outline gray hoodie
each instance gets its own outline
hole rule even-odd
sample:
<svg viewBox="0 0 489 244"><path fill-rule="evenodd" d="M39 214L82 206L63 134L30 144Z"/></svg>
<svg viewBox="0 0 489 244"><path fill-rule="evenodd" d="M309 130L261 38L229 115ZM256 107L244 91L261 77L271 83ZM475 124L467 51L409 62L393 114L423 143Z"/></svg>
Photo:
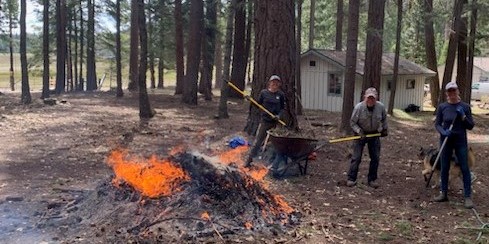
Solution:
<svg viewBox="0 0 489 244"><path fill-rule="evenodd" d="M350 123L351 127L355 133L359 134L363 133L365 134L378 133L388 129L386 117L386 111L384 106L382 102L377 101L372 111L368 109L365 101L362 101L355 106L351 117Z"/></svg>

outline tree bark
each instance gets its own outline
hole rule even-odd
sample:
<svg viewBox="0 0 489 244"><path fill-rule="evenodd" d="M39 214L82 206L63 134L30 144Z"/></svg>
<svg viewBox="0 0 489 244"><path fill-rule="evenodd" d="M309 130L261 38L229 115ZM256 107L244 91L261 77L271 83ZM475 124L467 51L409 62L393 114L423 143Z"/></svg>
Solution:
<svg viewBox="0 0 489 244"><path fill-rule="evenodd" d="M470 82L467 80L467 17L461 17L459 24L459 32L458 36L459 38L458 42L457 61L457 73L456 80L460 93L461 100L465 102L470 104L470 99L468 100L466 96L466 90L471 88L471 86L466 85Z"/></svg>
<svg viewBox="0 0 489 244"><path fill-rule="evenodd" d="M183 94L184 84L184 46L183 29L182 6L182 0L175 0L175 8L174 12L175 24L175 34L176 56L176 83L175 94Z"/></svg>
<svg viewBox="0 0 489 244"><path fill-rule="evenodd" d="M364 72L364 78L362 86L362 95L365 90L370 87L375 87L379 92L381 77L382 79L381 71L383 51L382 44L384 17L385 0L369 0L368 18L368 22L366 42L366 48ZM380 94L378 94L378 99L380 99Z"/></svg>
<svg viewBox="0 0 489 244"><path fill-rule="evenodd" d="M140 64L138 72L139 74L138 80L139 98L139 115L141 119L145 119L152 118L155 114L150 105L149 98L147 93L146 82L146 78L148 50L148 45L146 25L146 18L145 13L144 0L137 0L138 5L137 6L138 13L137 14L138 18L139 42L141 46L140 60L139 63Z"/></svg>
<svg viewBox="0 0 489 244"><path fill-rule="evenodd" d="M156 86L155 67L155 49L153 44L154 36L154 27L153 18L152 13L151 15L152 10L148 10L148 24L147 22L148 28L148 34L147 39L150 39L147 43L148 47L149 65L150 77L150 88L155 90Z"/></svg>
<svg viewBox="0 0 489 244"><path fill-rule="evenodd" d="M296 52L295 27L294 0L277 0L272 2L268 1L257 1L255 5L255 51L254 68L252 88L252 95L256 100L261 90L265 88L270 76L274 74L279 75L282 81L282 88L286 97L286 102L285 115L289 118L287 122L289 127L294 129L298 128L297 120L295 112L295 93L294 89L295 83ZM259 110L253 106L250 111L245 130L250 135L255 133L260 119Z"/></svg>
<svg viewBox="0 0 489 244"><path fill-rule="evenodd" d="M26 42L27 41L26 32L26 0L20 0L20 38L20 55L21 67L22 85L21 102L24 104L31 104L32 100L30 92L29 79L28 75Z"/></svg>
<svg viewBox="0 0 489 244"><path fill-rule="evenodd" d="M475 47L477 16L478 9L477 4L477 0L472 0L471 5L470 12L471 10L470 21L470 30L468 40L469 45L468 46L468 53L467 76L467 83L468 81L467 87L472 87L473 72L473 68ZM465 97L469 100L467 101L471 101L471 89L466 89L465 92Z"/></svg>
<svg viewBox="0 0 489 244"><path fill-rule="evenodd" d="M443 91L447 83L449 83L452 79L452 75L455 59L457 48L459 28L460 26L458 22L460 21L462 11L463 7L463 0L456 0L454 6L453 13L453 17L454 21L452 25L452 30L449 35L449 41L447 55L445 64L445 68L443 78L442 87ZM446 97L444 92L440 92L439 99L439 103L442 103L446 101Z"/></svg>
<svg viewBox="0 0 489 244"><path fill-rule="evenodd" d="M343 23L344 14L343 7L343 0L337 0L336 27L336 41L335 50L340 51L342 50L342 43Z"/></svg>
<svg viewBox="0 0 489 244"><path fill-rule="evenodd" d="M247 3L247 14L246 29L244 53L244 57L246 68L245 67L245 72L247 75L247 81L245 81L245 83L250 84L251 84L251 57L252 59L251 50L251 43L252 37L251 39L253 20L253 0L248 0ZM246 76L245 74L245 78L246 80Z"/></svg>
<svg viewBox="0 0 489 244"><path fill-rule="evenodd" d="M187 57L186 71L183 90L182 102L187 104L194 105L198 105L197 94L197 84L198 78L201 49L201 43L203 24L203 0L191 0L190 5L190 15L189 38L187 45L188 54Z"/></svg>
<svg viewBox="0 0 489 244"><path fill-rule="evenodd" d="M78 27L77 23L78 21L77 16L77 12L75 7L73 7L72 10L73 21L74 27L74 53L73 57L74 79L74 89L75 91L78 90L79 84L79 79L78 81L79 76L78 71L78 46L79 40L78 31Z"/></svg>
<svg viewBox="0 0 489 244"><path fill-rule="evenodd" d="M226 26L226 30L224 50L224 59L222 77L221 94L218 112L218 118L227 118L229 117L227 109L227 102L230 89L227 83L229 80L230 60L231 56L232 44L233 26L234 12L234 7L236 3L236 0L229 0L228 3L227 19Z"/></svg>
<svg viewBox="0 0 489 244"><path fill-rule="evenodd" d="M244 59L245 53L244 40L245 42L246 19L246 15L245 0L238 0L236 3L234 21L234 32L233 51L231 75L231 82L239 88L239 89L244 90L245 86L246 60ZM242 95L238 93L233 90L229 95L236 98L242 97Z"/></svg>
<svg viewBox="0 0 489 244"><path fill-rule="evenodd" d="M83 11L83 9L82 2L84 1L80 0L79 4L80 20L80 58L79 82L79 87L76 89L79 91L83 91L84 89L84 82L83 76L84 50L84 38L85 40L84 31Z"/></svg>
<svg viewBox="0 0 489 244"><path fill-rule="evenodd" d="M360 0L350 0L348 8L348 20L347 43L346 52L344 85L343 98L342 113L341 130L347 134L351 134L352 130L350 126L350 120L354 105L354 95L355 87L356 69L357 53L357 49L359 26L359 18Z"/></svg>
<svg viewBox="0 0 489 244"><path fill-rule="evenodd" d="M314 42L315 32L314 28L315 22L315 10L316 0L311 0L310 3L310 15L309 34L309 49L313 49L314 47Z"/></svg>
<svg viewBox="0 0 489 244"><path fill-rule="evenodd" d="M57 19L56 26L57 30L56 31L56 47L57 45L56 52L56 79L55 83L56 88L55 89L57 95L65 91L66 81L66 52L67 48L66 37L66 5L65 0L56 0L56 21Z"/></svg>
<svg viewBox="0 0 489 244"><path fill-rule="evenodd" d="M14 19L12 11L12 9L11 8L8 12L9 24L9 44L10 64L9 75L10 81L10 85L11 91L15 91L15 86L14 71L14 67L13 48L13 23Z"/></svg>
<svg viewBox="0 0 489 244"><path fill-rule="evenodd" d="M43 6L44 4L43 11L43 55L43 85L41 99L49 98L50 94L49 87L49 78L50 74L49 70L50 66L49 61L49 9L50 1L48 0L43 0Z"/></svg>
<svg viewBox="0 0 489 244"><path fill-rule="evenodd" d="M139 63L138 65L139 51L139 41L138 18L138 0L130 0L131 5L130 28L130 44L129 67L129 78L128 91L136 91L138 86L138 71Z"/></svg>
<svg viewBox="0 0 489 244"><path fill-rule="evenodd" d="M122 80L122 67L121 44L121 12L120 1L122 0L116 0L116 85L116 97L123 97Z"/></svg>
<svg viewBox="0 0 489 244"><path fill-rule="evenodd" d="M393 110L395 102L396 90L398 78L399 70L399 63L400 49L401 33L402 29L403 7L403 0L397 0L398 9L397 14L397 19L396 38L395 57L394 62L393 81L392 79L390 98L388 108L388 114L393 115Z"/></svg>
<svg viewBox="0 0 489 244"><path fill-rule="evenodd" d="M97 90L97 83L95 53L95 9L93 0L88 0L88 5L87 7L88 11L87 32L87 68L86 66L87 74L87 91L92 91Z"/></svg>
<svg viewBox="0 0 489 244"><path fill-rule="evenodd" d="M436 49L434 32L433 23L433 0L426 0L424 2L425 16L424 14L425 19L424 23L425 23L424 27L425 35L425 47L427 67L432 71L436 72L435 76L430 78L430 88L431 100L432 106L436 108L438 105L438 99L440 92L440 87L438 70Z"/></svg>
<svg viewBox="0 0 489 244"><path fill-rule="evenodd" d="M214 65L215 43L217 28L217 17L216 13L217 9L215 0L205 0L206 4L205 29L204 27L205 34L202 38L202 59L202 70L200 80L199 92L203 93L206 100L212 100L212 76Z"/></svg>
<svg viewBox="0 0 489 244"><path fill-rule="evenodd" d="M296 69L295 80L296 84L295 85L297 100L296 107L296 111L297 115L301 115L303 114L303 110L301 93L302 89L301 88L301 54L302 48L301 50L302 44L301 42L302 38L302 6L303 0L298 0L297 3L296 31L296 47L297 45L296 54Z"/></svg>

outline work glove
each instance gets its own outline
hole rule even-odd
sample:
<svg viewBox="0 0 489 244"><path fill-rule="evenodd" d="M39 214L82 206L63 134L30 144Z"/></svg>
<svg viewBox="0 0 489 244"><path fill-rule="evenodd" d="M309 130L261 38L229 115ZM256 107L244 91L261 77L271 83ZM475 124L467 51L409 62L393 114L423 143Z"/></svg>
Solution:
<svg viewBox="0 0 489 244"><path fill-rule="evenodd" d="M445 137L449 137L451 135L452 131L450 130L442 130L440 133L441 135Z"/></svg>
<svg viewBox="0 0 489 244"><path fill-rule="evenodd" d="M381 133L381 137L386 137L388 135L388 131L385 129L386 130L382 130Z"/></svg>
<svg viewBox="0 0 489 244"><path fill-rule="evenodd" d="M458 105L456 108L457 117L458 116L462 118L465 117L465 112L462 106Z"/></svg>
<svg viewBox="0 0 489 244"><path fill-rule="evenodd" d="M278 122L280 119L281 118L277 115L275 115L271 118L275 121Z"/></svg>

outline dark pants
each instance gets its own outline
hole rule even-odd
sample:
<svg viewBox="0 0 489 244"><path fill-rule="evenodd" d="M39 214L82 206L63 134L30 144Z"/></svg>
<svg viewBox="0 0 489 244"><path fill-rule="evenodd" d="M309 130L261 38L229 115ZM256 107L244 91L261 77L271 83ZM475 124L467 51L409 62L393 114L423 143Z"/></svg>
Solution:
<svg viewBox="0 0 489 244"><path fill-rule="evenodd" d="M263 145L265 139L267 135L267 131L270 129L274 128L276 126L276 122L272 122L262 121L259 126L257 134L249 155L249 162L250 160L258 155L258 153Z"/></svg>
<svg viewBox="0 0 489 244"><path fill-rule="evenodd" d="M368 175L368 183L376 180L378 176L377 175L379 163L380 153L380 148L381 146L379 137L373 137L371 138L361 139L354 141L353 146L353 156L352 156L350 168L348 172L348 180L352 181L356 181L360 163L362 158L363 149L367 143L369 152L370 159L370 163Z"/></svg>
<svg viewBox="0 0 489 244"><path fill-rule="evenodd" d="M441 191L445 193L448 191L448 184L449 176L450 164L454 150L462 173L463 178L464 192L464 197L469 198L471 195L471 177L470 170L468 164L468 145L461 143L451 143L449 138L446 144L441 156Z"/></svg>

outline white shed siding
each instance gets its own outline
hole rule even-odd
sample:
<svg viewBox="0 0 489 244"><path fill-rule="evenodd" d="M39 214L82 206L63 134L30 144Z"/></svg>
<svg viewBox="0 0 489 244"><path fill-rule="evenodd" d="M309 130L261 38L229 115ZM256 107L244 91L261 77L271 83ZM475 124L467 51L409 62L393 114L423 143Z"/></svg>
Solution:
<svg viewBox="0 0 489 244"><path fill-rule="evenodd" d="M342 107L342 96L328 95L328 80L330 72L335 72L341 74L342 85L344 76L340 67L325 61L322 59L312 55L302 59L301 66L301 97L304 108L309 109L313 109L333 111L341 111ZM310 61L315 61L317 66L310 66Z"/></svg>
<svg viewBox="0 0 489 244"><path fill-rule="evenodd" d="M412 76L408 76L400 75L397 83L396 90L396 94L394 108L402 109L406 108L410 104L414 104L418 106L422 109L424 100L424 89L425 77L421 75ZM387 107L390 101L390 94L391 92L387 90L387 86L388 80L392 80L392 76L383 76L382 79L380 91L380 101ZM411 79L415 79L415 85L414 89L407 89L407 81Z"/></svg>

